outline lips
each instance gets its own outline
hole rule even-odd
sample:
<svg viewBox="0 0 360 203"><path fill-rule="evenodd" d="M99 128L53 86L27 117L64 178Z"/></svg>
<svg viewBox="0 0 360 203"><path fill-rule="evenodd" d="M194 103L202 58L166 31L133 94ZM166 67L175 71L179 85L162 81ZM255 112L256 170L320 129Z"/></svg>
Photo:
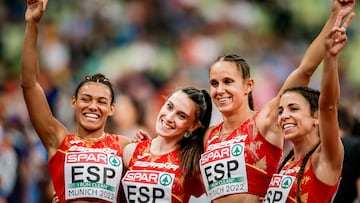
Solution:
<svg viewBox="0 0 360 203"><path fill-rule="evenodd" d="M166 128L167 129L173 129L175 128L163 119L161 119L161 122L162 126Z"/></svg>
<svg viewBox="0 0 360 203"><path fill-rule="evenodd" d="M295 127L295 124L284 124L283 127L284 130L294 127Z"/></svg>
<svg viewBox="0 0 360 203"><path fill-rule="evenodd" d="M90 113L86 113L83 115L87 118L92 119L96 119L96 120L100 118L100 116L96 114Z"/></svg>
<svg viewBox="0 0 360 203"><path fill-rule="evenodd" d="M230 95L229 97L225 97L217 98L218 102L221 103L225 103L230 101L231 99Z"/></svg>

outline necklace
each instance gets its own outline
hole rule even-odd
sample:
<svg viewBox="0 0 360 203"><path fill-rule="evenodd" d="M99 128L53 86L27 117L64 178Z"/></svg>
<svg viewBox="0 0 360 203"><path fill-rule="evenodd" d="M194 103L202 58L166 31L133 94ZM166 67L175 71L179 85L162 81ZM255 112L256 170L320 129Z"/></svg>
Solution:
<svg viewBox="0 0 360 203"><path fill-rule="evenodd" d="M224 129L222 127L221 130L219 132L219 136L221 141L223 141L234 131L232 130L224 132L220 132Z"/></svg>
<svg viewBox="0 0 360 203"><path fill-rule="evenodd" d="M91 138L93 137L83 137L77 134L77 136L84 140L91 141L96 141L100 140L104 138L106 133L104 131L100 137Z"/></svg>
<svg viewBox="0 0 360 203"><path fill-rule="evenodd" d="M232 133L232 131L222 132L220 131L219 135L221 136L228 135L231 133Z"/></svg>

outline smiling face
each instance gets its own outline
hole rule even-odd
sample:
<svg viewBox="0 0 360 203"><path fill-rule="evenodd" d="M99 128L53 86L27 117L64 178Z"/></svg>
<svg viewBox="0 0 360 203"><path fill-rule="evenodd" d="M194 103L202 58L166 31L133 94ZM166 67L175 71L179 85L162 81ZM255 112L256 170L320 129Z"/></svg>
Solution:
<svg viewBox="0 0 360 203"><path fill-rule="evenodd" d="M87 131L94 131L105 128L104 127L108 117L112 115L114 111L114 105L111 105L111 92L109 88L105 85L101 83L92 82L88 82L82 86L77 93L77 98L73 97L72 101L72 105L75 110L76 118L81 128Z"/></svg>
<svg viewBox="0 0 360 203"><path fill-rule="evenodd" d="M243 108L248 108L248 98L247 94L252 90L253 84L252 79L243 79L242 73L238 69L234 62L224 61L219 61L211 66L209 75L210 77L210 94L214 103L217 107L221 113L225 114L233 112Z"/></svg>
<svg viewBox="0 0 360 203"><path fill-rule="evenodd" d="M201 125L197 120L196 116L196 112L198 111L196 103L190 99L188 95L181 91L176 91L169 97L165 103L161 108L157 118L156 127L156 133L160 136L169 138L174 139L181 140L187 131L193 131Z"/></svg>
<svg viewBox="0 0 360 203"><path fill-rule="evenodd" d="M279 108L279 113L278 122L286 139L292 141L299 139L305 135L312 133L317 132L316 124L319 122L316 116L311 114L310 105L308 101L300 94L296 92L291 92L291 91L283 94L280 99Z"/></svg>

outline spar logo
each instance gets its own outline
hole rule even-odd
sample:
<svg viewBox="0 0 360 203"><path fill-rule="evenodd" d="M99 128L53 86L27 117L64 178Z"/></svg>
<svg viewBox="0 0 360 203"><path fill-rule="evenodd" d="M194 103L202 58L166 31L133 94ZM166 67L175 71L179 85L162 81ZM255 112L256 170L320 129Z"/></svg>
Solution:
<svg viewBox="0 0 360 203"><path fill-rule="evenodd" d="M113 166L117 167L121 165L122 162L118 157L114 156L110 156L109 159L109 163Z"/></svg>
<svg viewBox="0 0 360 203"><path fill-rule="evenodd" d="M231 150L232 155L235 156L240 156L243 152L243 146L239 144L237 144L233 146Z"/></svg>
<svg viewBox="0 0 360 203"><path fill-rule="evenodd" d="M276 188L288 189L289 188L292 186L294 179L294 177L290 176L285 176L277 174L274 174L270 182L269 187Z"/></svg>
<svg viewBox="0 0 360 203"><path fill-rule="evenodd" d="M288 177L287 177L283 178L283 179L281 183L281 187L284 189L288 189L287 188L291 187L293 181L292 178Z"/></svg>
<svg viewBox="0 0 360 203"><path fill-rule="evenodd" d="M172 177L168 174L164 174L160 176L160 180L159 181L162 186L167 186L171 184L172 182Z"/></svg>

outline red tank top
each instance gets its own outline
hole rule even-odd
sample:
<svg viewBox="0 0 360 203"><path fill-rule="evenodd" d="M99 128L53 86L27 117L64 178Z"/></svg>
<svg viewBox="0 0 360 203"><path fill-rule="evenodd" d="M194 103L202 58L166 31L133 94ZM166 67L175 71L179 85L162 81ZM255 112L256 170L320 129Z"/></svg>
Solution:
<svg viewBox="0 0 360 203"><path fill-rule="evenodd" d="M311 157L306 164L303 176L301 180L300 191L301 189L301 203L325 203L330 202L336 191L338 187L339 181L334 185L329 185L324 183L317 178L313 171ZM296 162L288 161L285 165L280 172L281 175L284 175L296 177L293 183L288 196L286 203L296 203L297 187L297 176L299 172L302 163L302 159Z"/></svg>
<svg viewBox="0 0 360 203"><path fill-rule="evenodd" d="M258 195L264 197L273 173L276 173L282 153L281 149L269 143L259 132L255 124L256 114L243 122L241 125L222 141L220 136L219 136L223 123L213 128L205 145L204 152L200 161L200 166L204 183L207 190L208 195L210 199L215 199L227 195L243 193Z"/></svg>
<svg viewBox="0 0 360 203"><path fill-rule="evenodd" d="M166 202L177 203L188 202L191 195L198 196L203 193L202 187L199 179L191 178L185 180L179 168L180 162L178 149L163 155L154 155L150 153L151 140L147 140L139 143L137 145L132 158L129 163L128 170L122 180L123 189L128 202Z"/></svg>
<svg viewBox="0 0 360 203"><path fill-rule="evenodd" d="M123 172L122 155L122 150L119 141L120 137L116 135L107 133L103 139L96 141L87 141L75 135L68 135L61 144L55 155L49 160L48 165L56 193L60 200L60 203L64 203L70 200L86 200L90 201L95 199L99 202L119 202L119 189L121 177Z"/></svg>

